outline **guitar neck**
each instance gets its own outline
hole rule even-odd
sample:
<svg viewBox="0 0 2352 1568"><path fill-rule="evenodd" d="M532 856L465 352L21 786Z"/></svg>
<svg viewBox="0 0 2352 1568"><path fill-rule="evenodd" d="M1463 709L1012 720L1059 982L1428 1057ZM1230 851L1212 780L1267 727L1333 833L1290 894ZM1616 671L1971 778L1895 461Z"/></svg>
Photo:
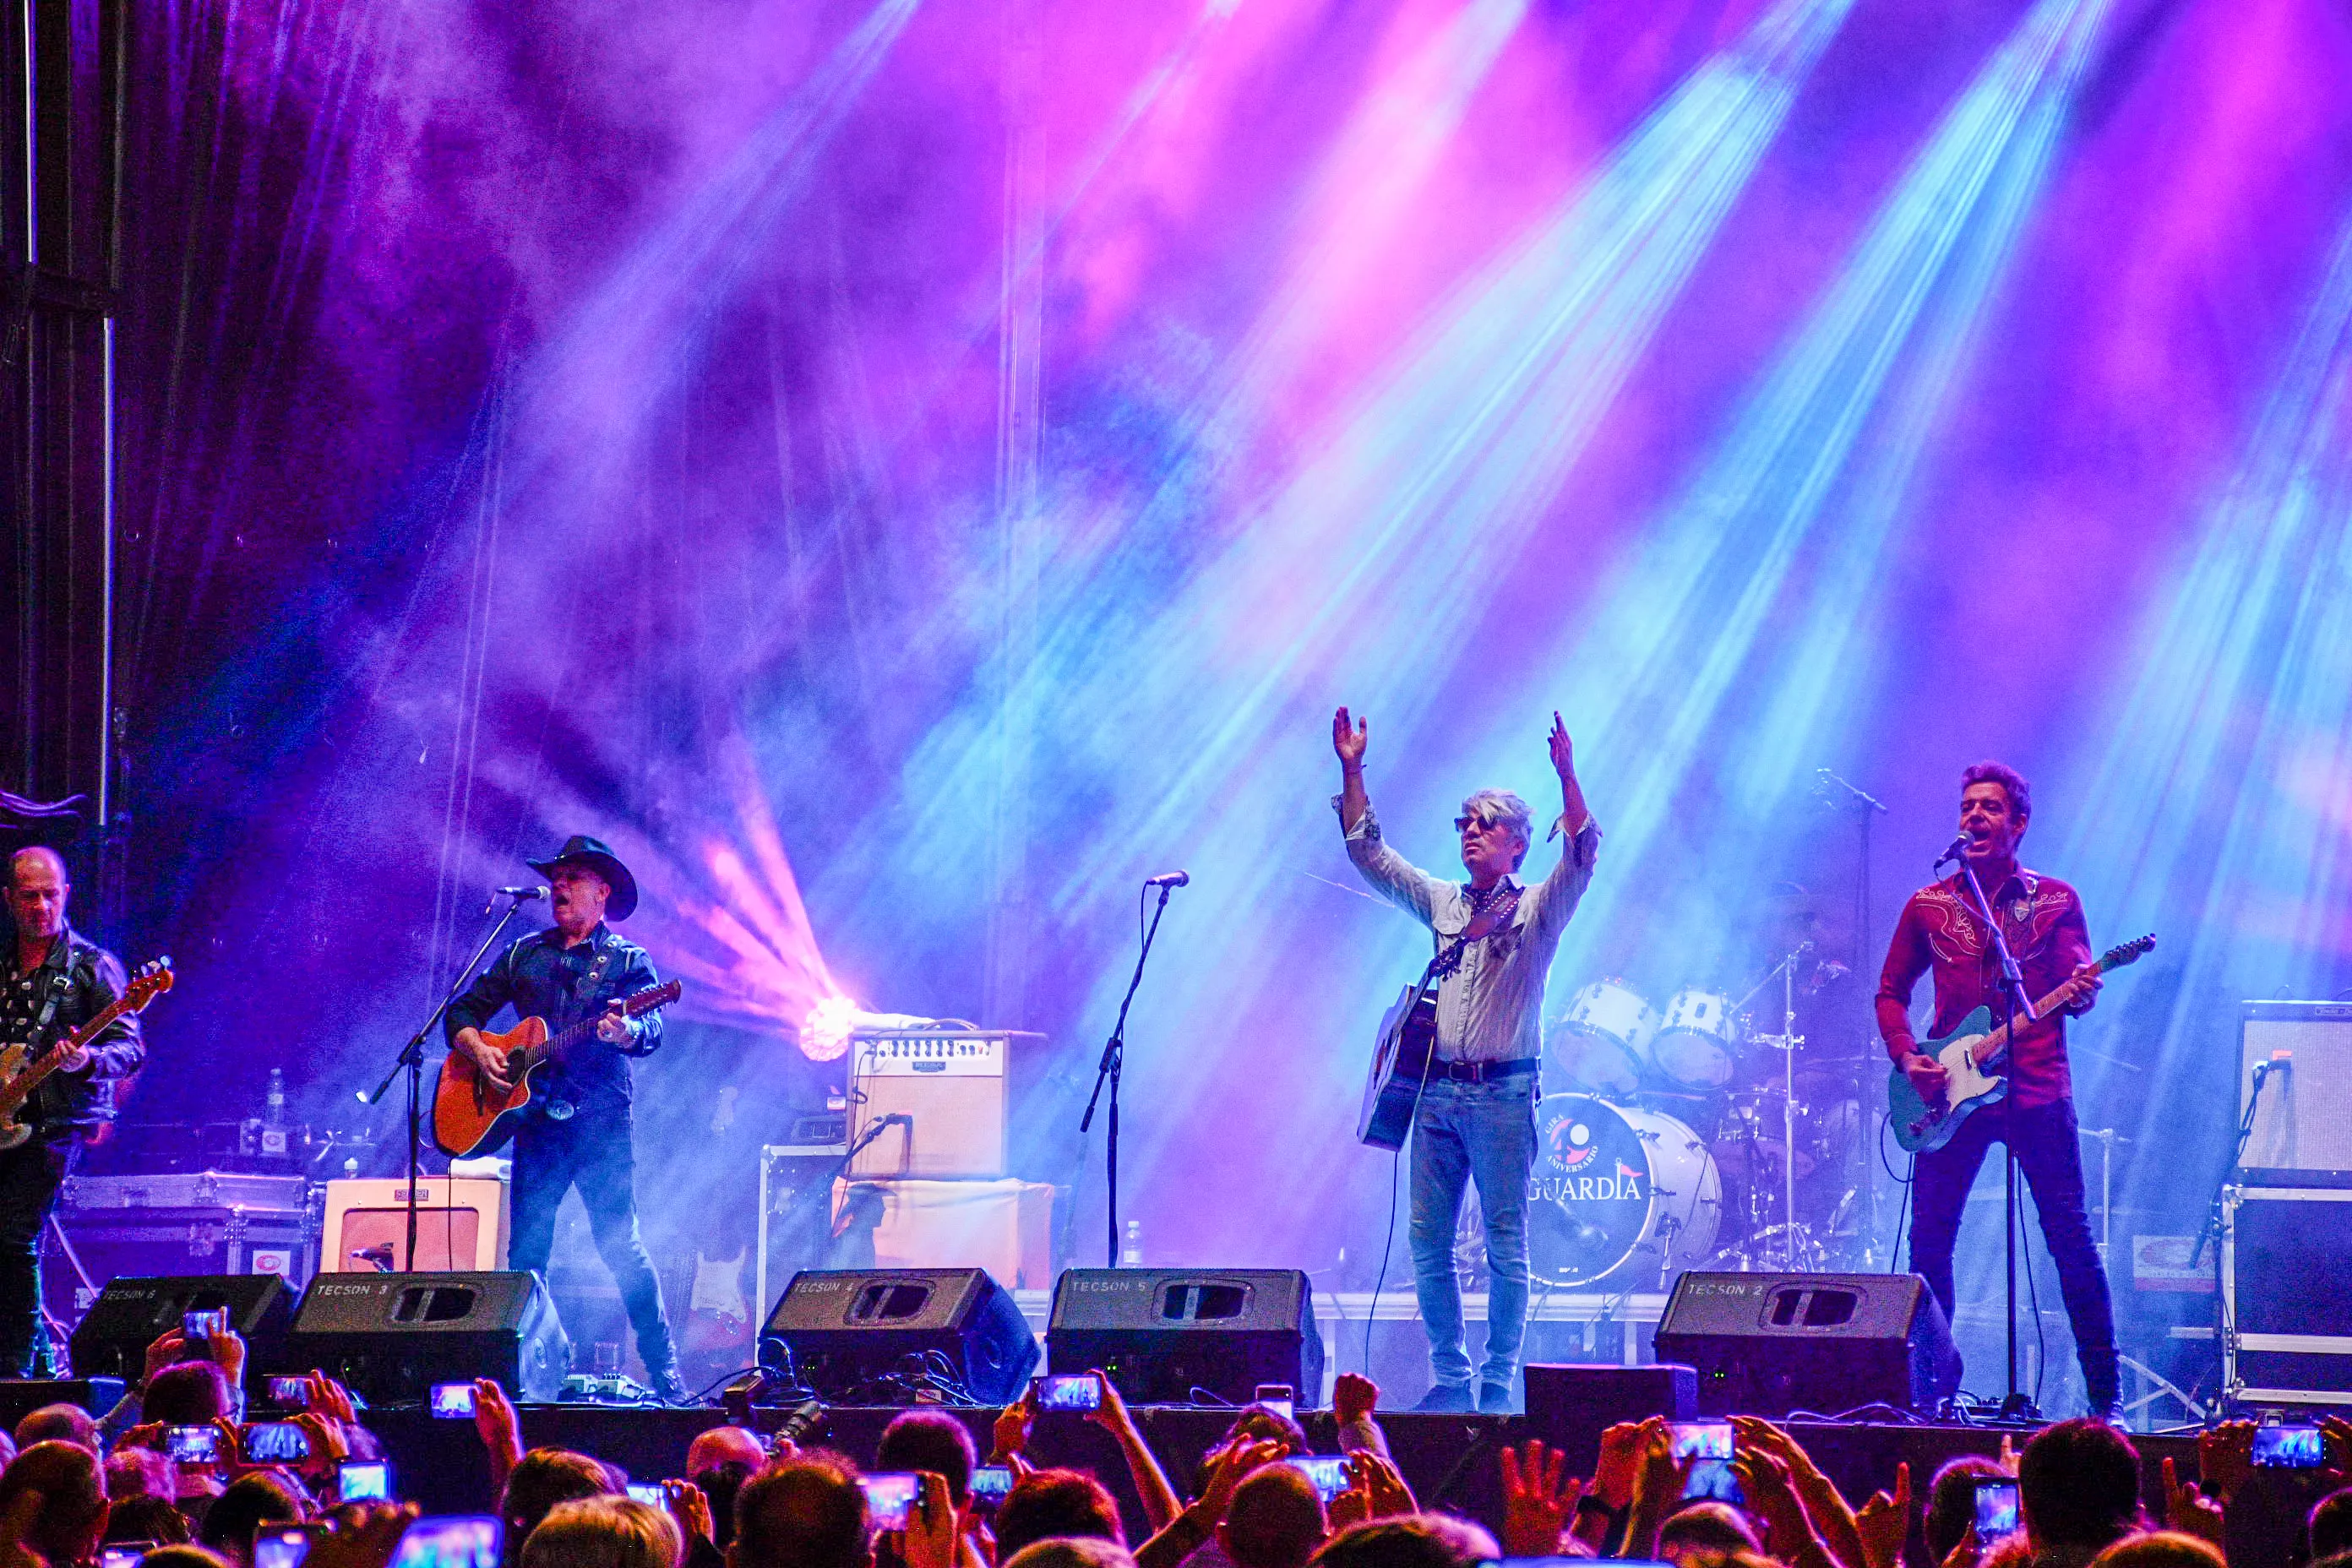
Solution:
<svg viewBox="0 0 2352 1568"><path fill-rule="evenodd" d="M0 1117L12 1116L66 1057L95 1038L120 1017L134 1009L128 994L110 1003L80 1027L62 1037L0 1089Z"/></svg>
<svg viewBox="0 0 2352 1568"><path fill-rule="evenodd" d="M2072 1000L2078 988L2078 982L2071 978L2034 1002L2032 1008L2036 1022L2046 1017L2053 1007L2062 1006ZM1989 1060L2008 1047L2011 1037L2011 1027L2005 1024L1995 1028L1976 1051L1976 1058L1981 1061ZM2103 973L2105 965L2101 965L2098 972Z"/></svg>

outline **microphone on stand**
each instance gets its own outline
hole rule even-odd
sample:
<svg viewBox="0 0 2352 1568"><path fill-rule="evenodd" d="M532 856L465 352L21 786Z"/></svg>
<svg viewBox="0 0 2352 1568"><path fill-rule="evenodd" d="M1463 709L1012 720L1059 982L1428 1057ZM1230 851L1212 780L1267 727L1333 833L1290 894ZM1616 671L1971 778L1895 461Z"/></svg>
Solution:
<svg viewBox="0 0 2352 1568"><path fill-rule="evenodd" d="M1932 868L1938 869L1947 863L1959 859L1963 855L1969 841L1967 833L1958 834L1943 853L1937 857Z"/></svg>
<svg viewBox="0 0 2352 1568"><path fill-rule="evenodd" d="M396 1254L393 1243L385 1242L373 1247L352 1250L349 1255L352 1259L373 1264L379 1272L393 1273L392 1264Z"/></svg>
<svg viewBox="0 0 2352 1568"><path fill-rule="evenodd" d="M1147 888L1182 888L1189 884L1189 872L1182 870L1147 878L1142 884Z"/></svg>
<svg viewBox="0 0 2352 1568"><path fill-rule="evenodd" d="M548 898L550 890L545 885L532 886L512 886L497 888L492 890L490 902L486 905L485 914L491 912L495 908L497 899L503 897L520 902L532 901Z"/></svg>

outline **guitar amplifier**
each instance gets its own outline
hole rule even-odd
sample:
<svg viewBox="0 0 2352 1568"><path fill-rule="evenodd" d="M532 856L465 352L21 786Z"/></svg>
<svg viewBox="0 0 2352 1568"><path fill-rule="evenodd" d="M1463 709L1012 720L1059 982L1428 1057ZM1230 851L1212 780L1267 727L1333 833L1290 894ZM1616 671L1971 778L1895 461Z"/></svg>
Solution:
<svg viewBox="0 0 2352 1568"><path fill-rule="evenodd" d="M506 1268L509 1217L506 1183L487 1177L427 1177L417 1183L417 1268L427 1270L496 1271ZM404 1179L345 1179L326 1183L326 1209L320 1272L405 1272L408 1184Z"/></svg>
<svg viewBox="0 0 2352 1568"><path fill-rule="evenodd" d="M2255 1121L2235 1179L2242 1184L2301 1187L2352 1182L2352 1119L2342 1112L2352 1100L2352 1003L2298 1001L2248 1001L2241 1004L2240 1111L2253 1093L2253 1071L2259 1065L2272 1069L2261 1090Z"/></svg>
<svg viewBox="0 0 2352 1568"><path fill-rule="evenodd" d="M848 1173L854 1178L996 1179L1004 1175L1006 1138L1005 1078L1011 1036L1008 1032L941 1032L889 1031L853 1036L852 1132L860 1136L881 1122L881 1132L858 1153Z"/></svg>

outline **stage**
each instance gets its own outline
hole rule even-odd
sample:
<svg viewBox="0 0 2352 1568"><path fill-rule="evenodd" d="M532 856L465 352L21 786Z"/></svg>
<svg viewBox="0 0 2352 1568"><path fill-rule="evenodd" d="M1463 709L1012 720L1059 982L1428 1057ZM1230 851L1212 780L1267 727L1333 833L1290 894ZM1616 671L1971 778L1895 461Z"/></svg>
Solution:
<svg viewBox="0 0 2352 1568"><path fill-rule="evenodd" d="M1534 1436L1569 1448L1570 1474L1589 1474L1600 1429L1563 1430L1540 1417L1380 1413L1393 1457L1424 1507L1454 1512L1498 1529L1502 1513L1497 1454ZM1788 1426L1853 1504L1891 1484L1897 1461L1910 1464L1915 1499L1922 1505L1936 1468L1959 1454L1998 1455L2003 1430L1990 1426L1799 1421ZM640 1482L676 1476L693 1436L727 1419L719 1411L540 1405L520 1410L526 1445L572 1447L621 1465ZM400 1490L432 1512L479 1511L493 1508L480 1443L471 1422L434 1420L416 1410L371 1412L368 1420L395 1464ZM2321 1493L2312 1472L2263 1471L2231 1501L2232 1561L2284 1563L2303 1515ZM1131 1543L1150 1532L1117 1446L1106 1431L1076 1415L1045 1413L1035 1423L1029 1457L1040 1467L1064 1465L1092 1470L1118 1497ZM1197 1492L1201 1456L1223 1435L1233 1413L1210 1407L1140 1406L1136 1421L1181 1494ZM865 1464L896 1408L829 1408L810 1444L833 1447ZM2183 1480L2197 1473L2194 1433L2135 1436L2143 1462L2144 1496L2152 1514L2163 1510L2161 1461L2171 1458ZM1313 1447L1319 1452L1337 1452L1335 1425L1328 1409L1300 1413ZM985 1454L996 1409L955 1408ZM784 1418L789 1407L754 1412L763 1430Z"/></svg>

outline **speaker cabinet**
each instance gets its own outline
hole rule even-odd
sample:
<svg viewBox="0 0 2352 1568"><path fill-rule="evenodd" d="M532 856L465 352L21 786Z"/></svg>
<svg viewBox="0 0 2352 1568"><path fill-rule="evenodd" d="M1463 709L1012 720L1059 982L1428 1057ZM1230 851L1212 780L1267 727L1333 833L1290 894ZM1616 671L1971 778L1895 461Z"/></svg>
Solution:
<svg viewBox="0 0 2352 1568"><path fill-rule="evenodd" d="M2341 1109L2352 1100L2352 1003L2280 1001L2242 1003L2240 1111L2254 1093L2252 1072L2258 1065L2273 1068L2263 1086L2237 1177L2240 1184L2305 1187L2352 1184L2352 1121Z"/></svg>
<svg viewBox="0 0 2352 1568"><path fill-rule="evenodd" d="M934 1352L945 1358L950 1374L977 1405L1003 1405L1020 1397L1040 1357L1035 1336L1012 1297L986 1271L976 1268L803 1271L793 1275L759 1336L761 1366L793 1374L829 1404L899 1404L915 1399L911 1380L928 1375L923 1363Z"/></svg>
<svg viewBox="0 0 2352 1568"><path fill-rule="evenodd" d="M1101 1368L1129 1403L1192 1403L1195 1387L1238 1405L1249 1403L1260 1383L1289 1384L1302 1407L1320 1399L1325 1357L1307 1274L1295 1270L1191 1270L1120 1268L1066 1270L1057 1282L1046 1340L1049 1366L1057 1374Z"/></svg>
<svg viewBox="0 0 2352 1568"><path fill-rule="evenodd" d="M569 1345L546 1288L533 1273L478 1271L400 1274L321 1274L305 1293L276 1372L324 1371L379 1404L422 1398L435 1383L493 1377L520 1399L541 1402L556 1399L569 1365Z"/></svg>
<svg viewBox="0 0 2352 1568"><path fill-rule="evenodd" d="M180 1329L185 1311L228 1310L230 1325L247 1343L247 1381L248 1391L258 1386L257 1373L273 1367L286 1337L294 1299L284 1279L265 1274L115 1278L105 1286L70 1337L70 1354L78 1377L112 1377L136 1383L144 1379L147 1346L167 1331Z"/></svg>
<svg viewBox="0 0 2352 1568"><path fill-rule="evenodd" d="M1944 1315L1922 1278L1902 1274L1717 1273L1692 1271L1683 1274L1670 1297L1654 1340L1660 1361L1688 1363L1696 1370L1698 1408L1705 1415L1742 1413L1778 1417L1800 1410L1831 1416L1875 1403L1926 1412L1958 1387L1961 1365Z"/></svg>
<svg viewBox="0 0 2352 1568"><path fill-rule="evenodd" d="M427 1177L417 1183L417 1265L425 1270L503 1270L507 1262L509 1215L506 1184L492 1177ZM403 1179L345 1179L327 1183L322 1272L406 1271L406 1250L408 1184Z"/></svg>

